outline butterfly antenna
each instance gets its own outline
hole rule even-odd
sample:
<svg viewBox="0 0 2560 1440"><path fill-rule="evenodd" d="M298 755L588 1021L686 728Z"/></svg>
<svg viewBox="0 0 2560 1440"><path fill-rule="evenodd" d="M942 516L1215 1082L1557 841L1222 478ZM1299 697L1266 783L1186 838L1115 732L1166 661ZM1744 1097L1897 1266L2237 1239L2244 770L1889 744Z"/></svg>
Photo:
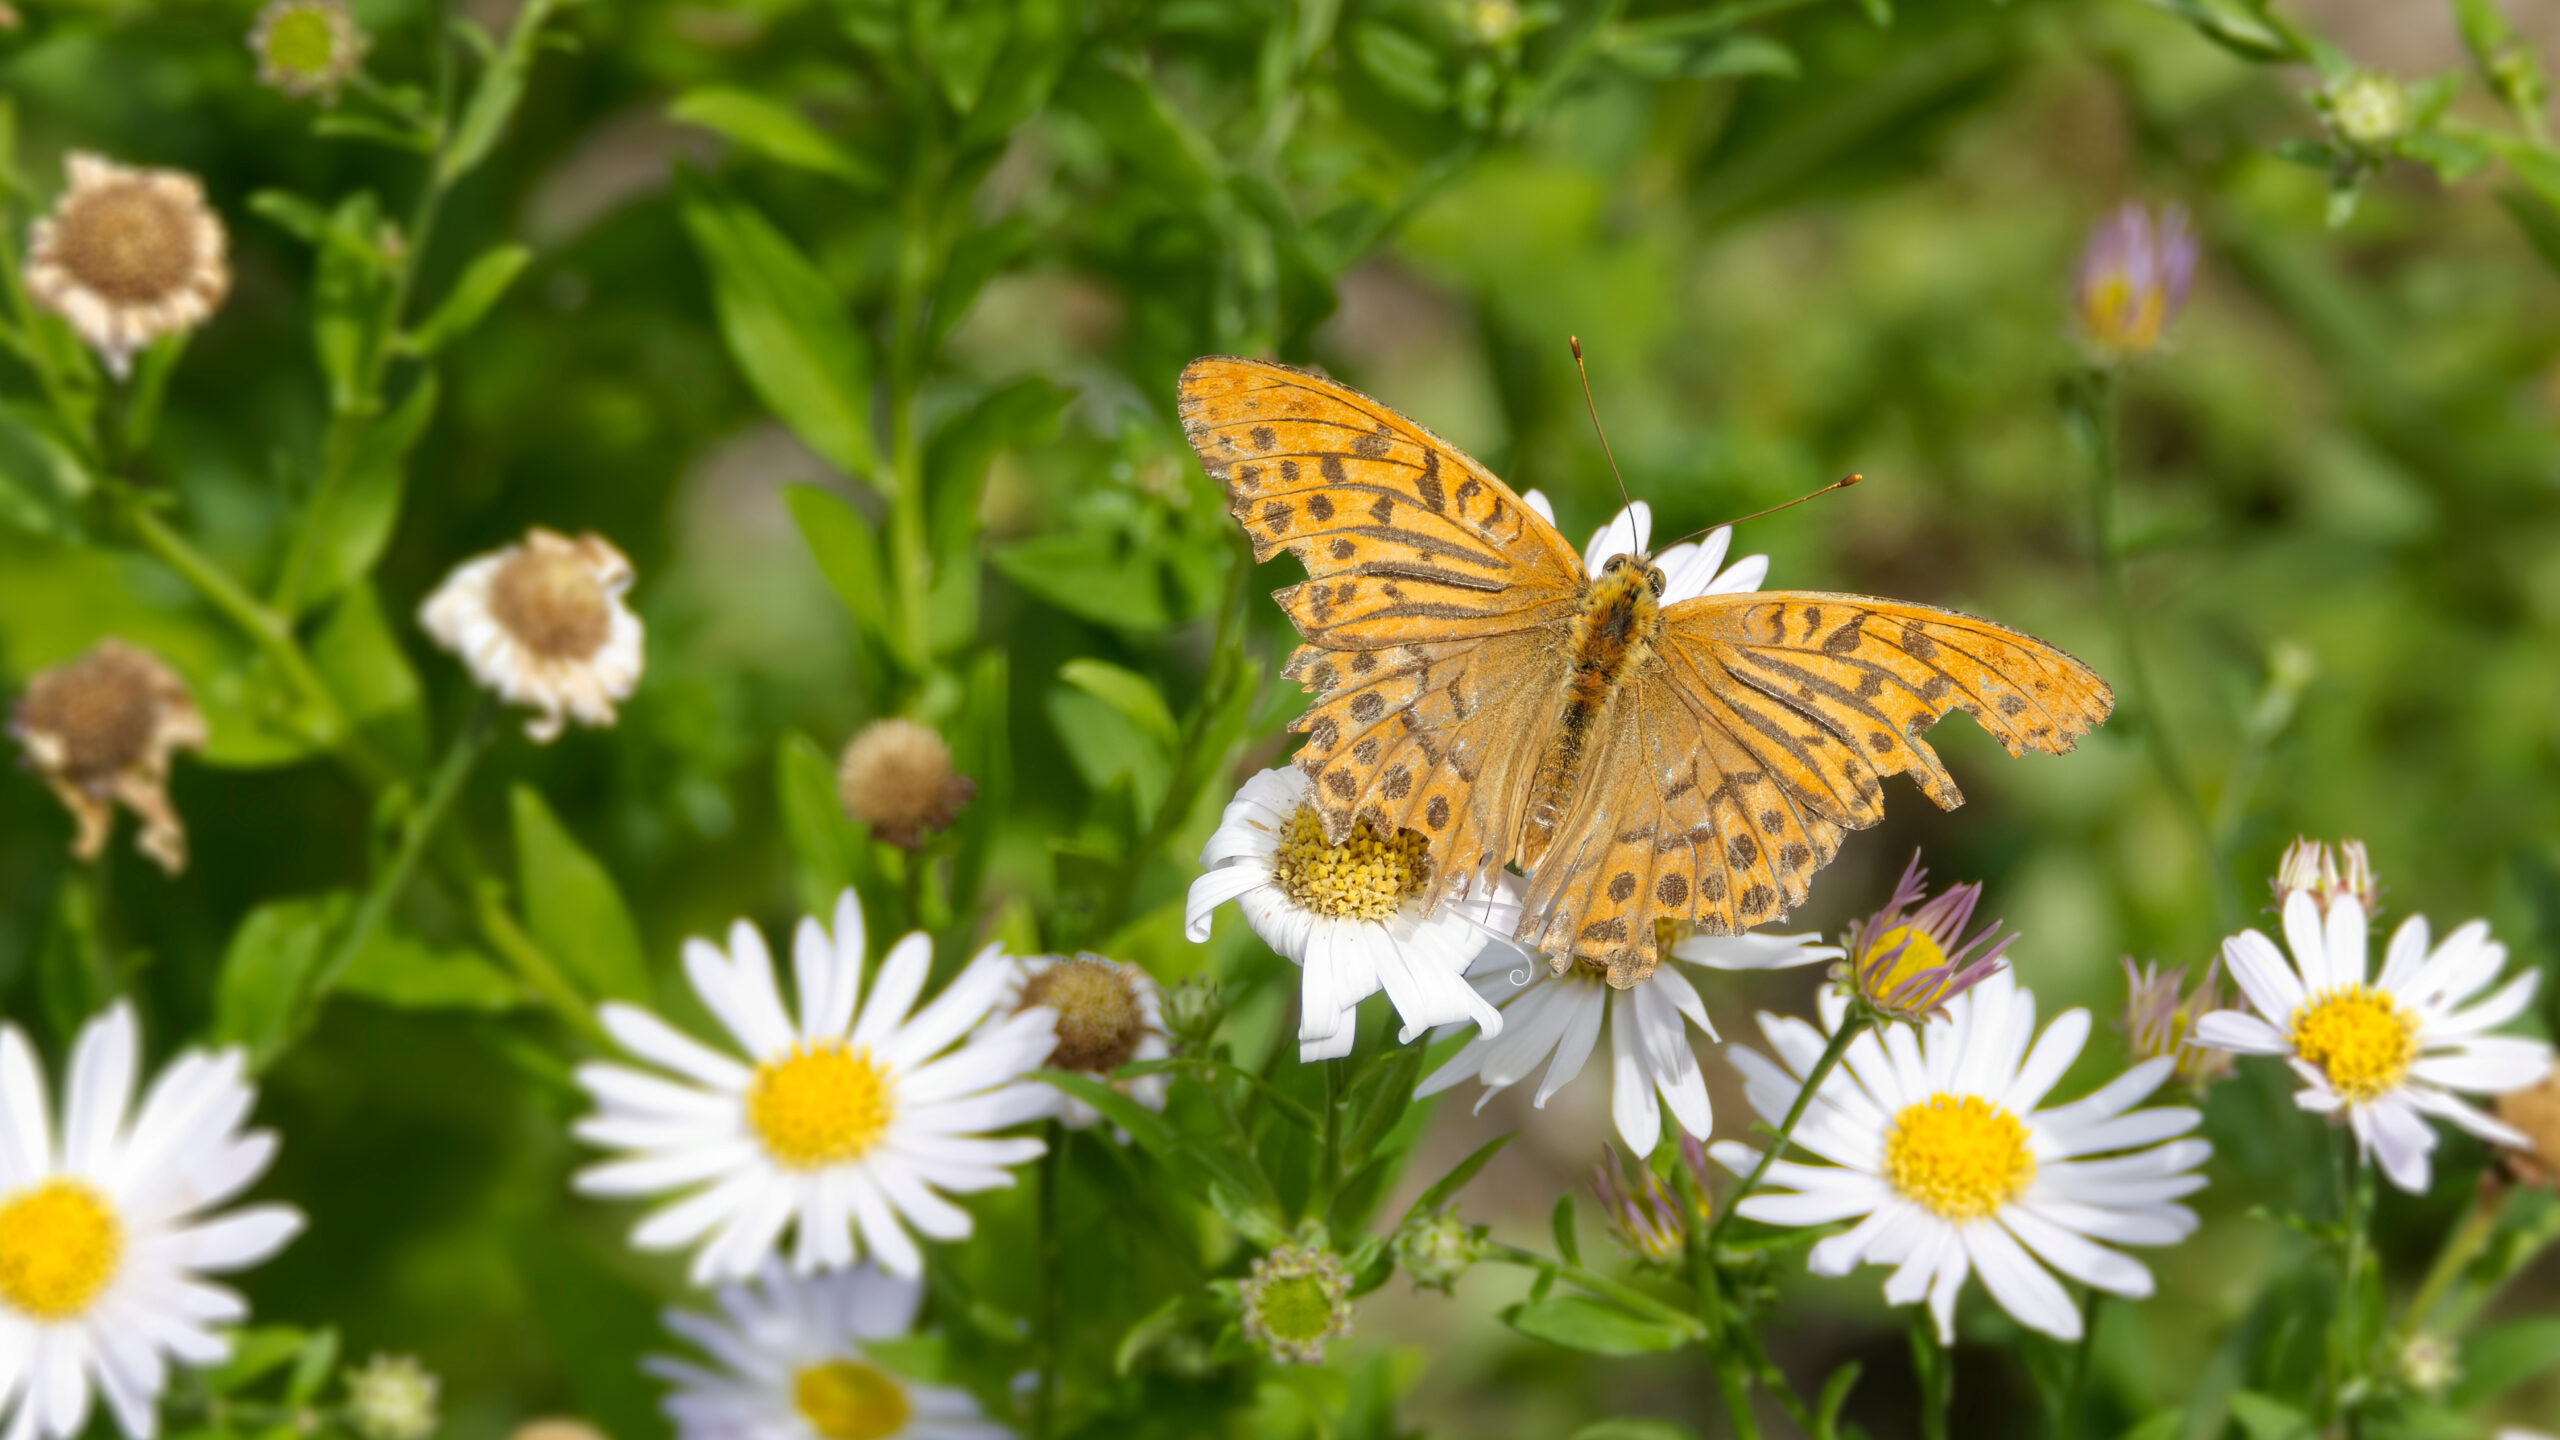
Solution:
<svg viewBox="0 0 2560 1440"><path fill-rule="evenodd" d="M1777 505L1700 528L1671 543L1676 545L1726 526L1735 525L1782 511L1807 502L1829 493L1859 484L1863 479L1862 474L1852 473L1827 485Z"/></svg>
<svg viewBox="0 0 2560 1440"><path fill-rule="evenodd" d="M1622 505L1631 510L1632 502L1597 413L1579 340L1577 336L1569 336L1569 346L1576 362L1587 409L1621 495Z"/></svg>

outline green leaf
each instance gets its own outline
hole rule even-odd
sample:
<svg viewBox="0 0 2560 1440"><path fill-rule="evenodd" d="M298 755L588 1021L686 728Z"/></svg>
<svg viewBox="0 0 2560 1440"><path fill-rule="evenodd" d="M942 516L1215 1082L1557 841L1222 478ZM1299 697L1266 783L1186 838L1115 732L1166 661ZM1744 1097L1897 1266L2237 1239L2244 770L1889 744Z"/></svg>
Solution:
<svg viewBox="0 0 2560 1440"><path fill-rule="evenodd" d="M1862 1372L1861 1364L1853 1361L1840 1365L1826 1380L1817 1400L1813 1440L1833 1440L1839 1433L1839 1419L1852 1388Z"/></svg>
<svg viewBox="0 0 2560 1440"><path fill-rule="evenodd" d="M216 1395L232 1395L283 1367L304 1351L306 1333L286 1326L257 1326L230 1332L231 1357L221 1365L199 1373L206 1388Z"/></svg>
<svg viewBox="0 0 2560 1440"><path fill-rule="evenodd" d="M318 363L329 384L331 410L340 414L358 411L365 402L366 376L381 310L380 295L388 281L387 264L377 243L381 219L377 201L369 191L348 196L332 212L320 237L312 294L313 340Z"/></svg>
<svg viewBox="0 0 2560 1440"><path fill-rule="evenodd" d="M2460 1377L2444 1398L2451 1407L2465 1411L2490 1401L2560 1365L2560 1318L2542 1316L2522 1319L2479 1329L2463 1341L2460 1352Z"/></svg>
<svg viewBox="0 0 2560 1440"><path fill-rule="evenodd" d="M534 253L526 246L507 244L492 248L476 258L429 317L404 337L403 349L416 356L432 355L477 327L531 261Z"/></svg>
<svg viewBox="0 0 2560 1440"><path fill-rule="evenodd" d="M2173 1407L2156 1411L2122 1434L2117 1440L2178 1440L2186 1433L2188 1417L2183 1407Z"/></svg>
<svg viewBox="0 0 2560 1440"><path fill-rule="evenodd" d="M347 895L339 893L270 902L252 910L233 933L216 978L213 1037L218 1044L238 1044L248 1049L253 1069L263 1069L297 1038L306 1018L302 1001L312 973L347 910Z"/></svg>
<svg viewBox="0 0 2560 1440"><path fill-rule="evenodd" d="M869 476L875 467L871 422L871 363L867 343L845 317L842 301L812 263L761 214L689 173L679 183L680 206L685 224L710 273L721 328L731 353L759 397L820 457L846 475Z"/></svg>
<svg viewBox="0 0 2560 1440"><path fill-rule="evenodd" d="M535 790L520 783L510 793L519 869L519 887L528 928L590 996L647 1003L651 992L650 971L635 923L619 891L602 865L576 843Z"/></svg>
<svg viewBox="0 0 2560 1440"><path fill-rule="evenodd" d="M55 440L49 423L34 411L0 403L0 520L37 534L59 539L75 538L79 531L77 504L94 486L90 473L70 448Z"/></svg>
<svg viewBox="0 0 2560 1440"><path fill-rule="evenodd" d="M1652 1418L1620 1417L1595 1422L1574 1431L1570 1440L1698 1440L1697 1432L1687 1426L1672 1421Z"/></svg>
<svg viewBox="0 0 2560 1440"><path fill-rule="evenodd" d="M1178 203L1195 206L1214 190L1222 166L1210 141L1157 90L1150 79L1132 63L1105 59L1096 54L1067 73L1057 99L1093 126L1126 165Z"/></svg>
<svg viewBox="0 0 2560 1440"><path fill-rule="evenodd" d="M814 914L828 914L848 885L863 893L865 908L879 914L864 882L868 839L862 829L846 817L838 797L834 761L808 736L795 732L784 735L776 748L777 804L795 862L797 892L804 910Z"/></svg>
<svg viewBox="0 0 2560 1440"><path fill-rule="evenodd" d="M356 140L416 154L433 153L434 135L415 126L400 124L377 117L350 112L332 111L315 116L310 131L318 138Z"/></svg>
<svg viewBox="0 0 2560 1440"><path fill-rule="evenodd" d="M1481 1171L1502 1148L1518 1137L1516 1132L1506 1132L1481 1145L1425 1191L1407 1212L1408 1218L1435 1210Z"/></svg>
<svg viewBox="0 0 2560 1440"><path fill-rule="evenodd" d="M1736 35L1691 56L1679 73L1694 78L1751 75L1764 75L1793 79L1801 74L1803 66L1793 50L1774 39L1757 35Z"/></svg>
<svg viewBox="0 0 2560 1440"><path fill-rule="evenodd" d="M339 978L334 992L394 1008L412 1010L455 1010L496 1013L526 1004L523 991L508 974L473 950L440 948L386 925L375 935Z"/></svg>
<svg viewBox="0 0 2560 1440"><path fill-rule="evenodd" d="M319 492L306 513L284 570L277 599L280 608L299 614L330 599L373 570L396 528L405 488L405 462L436 413L441 393L434 374L421 375L390 414L368 426L351 454L342 482Z"/></svg>
<svg viewBox="0 0 2560 1440"><path fill-rule="evenodd" d="M331 212L305 197L278 190L262 190L252 194L248 201L249 209L307 244L318 246L328 238L332 225Z"/></svg>
<svg viewBox="0 0 2560 1440"><path fill-rule="evenodd" d="M709 130L770 161L834 177L864 192L886 191L888 181L870 162L842 147L793 108L748 91L726 86L707 86L688 91L669 107L668 116L675 121Z"/></svg>
<svg viewBox="0 0 2560 1440"><path fill-rule="evenodd" d="M538 49L541 29L554 9L558 0L528 0L519 10L505 45L489 59L437 166L438 179L447 186L478 167L489 155L521 102Z"/></svg>
<svg viewBox="0 0 2560 1440"><path fill-rule="evenodd" d="M937 556L951 555L975 531L986 472L997 454L1040 444L1054 433L1056 421L1075 392L1034 376L993 391L939 427L927 447L925 471L932 501L930 546Z"/></svg>
<svg viewBox="0 0 2560 1440"><path fill-rule="evenodd" d="M307 1406L315 1401L335 1370L340 1350L340 1336L334 1327L324 1327L309 1333L299 1350L285 1394L287 1405Z"/></svg>
<svg viewBox="0 0 2560 1440"><path fill-rule="evenodd" d="M971 231L953 244L935 289L926 340L927 353L938 352L946 339L964 318L986 283L1027 249L1035 232L1029 221L1017 217L993 226ZM1038 380L1026 380L1017 384L1039 384Z"/></svg>
<svg viewBox="0 0 2560 1440"><path fill-rule="evenodd" d="M841 495L814 485L796 484L783 487L784 501L821 571L865 635L880 643L894 647L879 547L867 521Z"/></svg>
<svg viewBox="0 0 2560 1440"><path fill-rule="evenodd" d="M1109 703L1080 689L1055 687L1047 695L1047 709L1054 731L1087 788L1098 795L1125 781L1141 814L1153 814L1161 803L1170 780L1169 759L1163 744Z"/></svg>
<svg viewBox="0 0 2560 1440"><path fill-rule="evenodd" d="M1441 57L1431 46L1402 30L1379 21L1362 21L1352 29L1352 50L1361 67L1389 94L1419 109L1436 112L1447 107L1450 89L1441 76Z"/></svg>
<svg viewBox="0 0 2560 1440"><path fill-rule="evenodd" d="M347 715L359 726L379 736L396 756L415 765L424 761L428 738L421 683L383 613L372 585L360 583L348 588L311 640L310 655L315 668L344 705Z"/></svg>
<svg viewBox="0 0 2560 1440"><path fill-rule="evenodd" d="M1568 1191L1560 1195L1551 1213L1551 1228L1559 1256L1569 1265L1579 1267L1581 1263L1576 1232L1576 1210L1573 1193Z"/></svg>
<svg viewBox="0 0 2560 1440"><path fill-rule="evenodd" d="M1078 657L1060 668L1059 679L1101 700L1146 735L1170 748L1179 744L1179 724L1152 682L1137 673L1101 660Z"/></svg>
<svg viewBox="0 0 2560 1440"><path fill-rule="evenodd" d="M2317 1433L2317 1428L2309 1416L2282 1401L2258 1392L2240 1391L2230 1396L2229 1409L2249 1440L2302 1440Z"/></svg>
<svg viewBox="0 0 2560 1440"><path fill-rule="evenodd" d="M1499 1313L1504 1322L1521 1333L1571 1349L1597 1354L1620 1356L1666 1352L1678 1349L1689 1341L1689 1332L1660 1320L1639 1316L1612 1305L1578 1295L1559 1295L1512 1305Z"/></svg>
<svg viewBox="0 0 2560 1440"><path fill-rule="evenodd" d="M923 30L924 48L944 98L955 113L965 116L974 112L1013 22L1012 7L982 3L973 5L943 7L934 22Z"/></svg>

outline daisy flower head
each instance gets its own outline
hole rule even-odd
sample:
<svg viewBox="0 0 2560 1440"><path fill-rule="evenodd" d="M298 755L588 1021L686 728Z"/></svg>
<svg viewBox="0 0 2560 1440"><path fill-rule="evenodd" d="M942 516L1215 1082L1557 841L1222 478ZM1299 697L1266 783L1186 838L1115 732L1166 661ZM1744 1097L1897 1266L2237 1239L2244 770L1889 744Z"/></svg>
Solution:
<svg viewBox="0 0 2560 1440"><path fill-rule="evenodd" d="M2173 1244L2193 1233L2198 1219L2177 1200L2206 1184L2196 1169L2212 1153L2206 1141L2184 1137L2201 1119L2192 1107L2133 1108L2171 1077L2173 1061L2146 1059L2080 1100L2048 1106L2050 1092L2082 1050L2092 1025L2087 1010L2066 1010L2038 1034L2033 997L2004 970L1952 1000L1926 1026L1888 1026L1859 1033L1812 1098L1792 1139L1824 1164L1778 1159L1767 1170L1768 1189L1743 1198L1736 1209L1745 1218L1785 1227L1857 1222L1813 1246L1808 1265L1817 1275L1842 1276L1861 1263L1894 1266L1883 1292L1891 1305L1928 1301L1941 1343L1952 1343L1955 1304L1968 1276L1978 1272L1995 1300L2020 1323L2067 1341L2081 1338L2081 1313L2053 1272L2112 1294L2141 1299L2154 1288L2148 1269L2108 1246ZM1779 1126L1826 1048L1827 1035L1802 1020L1762 1014L1761 1027L1776 1059L1739 1047L1732 1052L1755 1112ZM1710 1153L1736 1174L1748 1174L1761 1156L1738 1142L1722 1142ZM1834 1034L1846 1018L1850 999L1834 990L1821 996L1822 1020Z"/></svg>
<svg viewBox="0 0 2560 1440"><path fill-rule="evenodd" d="M1428 845L1421 833L1405 829L1388 836L1363 817L1341 844L1328 843L1304 772L1288 765L1253 776L1230 801L1200 857L1205 870L1188 891L1185 934L1195 943L1209 939L1214 910L1232 900L1267 946L1303 968L1299 1047L1302 1062L1348 1055L1355 1041L1357 1004L1383 987L1403 1021L1401 1039L1407 1043L1431 1027L1471 1020L1499 1033L1503 1018L1464 978L1468 965L1487 945L1486 901L1451 901L1426 916L1422 907L1430 876Z"/></svg>
<svg viewBox="0 0 2560 1440"><path fill-rule="evenodd" d="M2004 956L2016 933L2001 937L1997 920L1967 938L1964 933L1982 891L1979 883L1954 886L1933 896L1926 895L1926 875L1916 851L1884 907L1872 916L1851 923L1844 938L1848 958L1833 967L1832 978L1882 1018L1917 1023L1941 1012L1947 1003L2006 967Z"/></svg>
<svg viewBox="0 0 2560 1440"><path fill-rule="evenodd" d="M29 237L23 278L35 304L62 317L119 380L130 374L132 356L164 335L187 332L207 319L226 297L229 284L225 231L196 178L183 171L125 166L93 154L73 151L64 161L68 186L50 215L36 220Z"/></svg>
<svg viewBox="0 0 2560 1440"><path fill-rule="evenodd" d="M74 660L35 675L13 709L8 732L23 748L27 765L38 772L74 817L73 853L81 861L94 861L103 853L118 801L133 811L142 824L137 847L172 875L184 870L187 854L185 827L168 794L171 761L179 749L201 749L208 740L208 726L184 681L154 654L109 638Z"/></svg>
<svg viewBox="0 0 2560 1440"><path fill-rule="evenodd" d="M2222 957L2249 1003L2249 1010L2224 1009L2205 1016L2196 1025L2199 1042L2236 1053L2283 1056L2304 1082L2296 1104L2350 1125L2362 1156L2375 1161L2394 1186L2413 1194L2427 1190L2437 1136L2426 1117L2435 1116L2496 1144L2523 1148L2528 1138L2454 1093L2499 1094L2537 1084L2549 1070L2552 1048L2538 1039L2490 1033L2524 1011L2535 993L2539 973L2529 968L2483 999L2476 998L2505 968L2507 949L2491 939L2485 921L2472 920L2433 946L2426 918L2413 915L2395 929L2379 977L2368 977L2368 914L2356 895L2339 895L2324 911L2311 892L2297 890L2286 899L2281 917L2291 960L2268 937L2252 929L2225 940Z"/></svg>
<svg viewBox="0 0 2560 1440"><path fill-rule="evenodd" d="M246 41L258 64L258 80L286 95L320 98L324 105L334 104L339 90L361 65L370 44L345 0L273 0L259 11Z"/></svg>
<svg viewBox="0 0 2560 1440"><path fill-rule="evenodd" d="M1485 1086L1476 1108L1546 1064L1532 1103L1539 1109L1582 1071L1605 1033L1609 1036L1613 1118L1622 1141L1639 1157L1649 1157L1660 1136L1662 1111L1667 1107L1684 1133L1702 1140L1712 1132L1712 1107L1688 1026L1719 1039L1697 988L1677 965L1659 965L1649 977L1622 988L1611 987L1601 969L1575 963L1560 971L1506 942L1494 942L1477 958L1472 980L1505 1017L1502 1029L1485 1029L1417 1087L1416 1096L1431 1095L1472 1077ZM1747 934L1735 936L1690 935L1668 946L1668 956L1692 965L1726 971L1778 969L1837 958L1843 952L1812 935ZM1488 907L1489 922L1505 933L1516 920L1518 900L1509 896Z"/></svg>
<svg viewBox="0 0 2560 1440"><path fill-rule="evenodd" d="M1056 1044L1041 1067L1080 1074L1108 1084L1151 1110L1163 1110L1171 1077L1162 1072L1114 1081L1114 1072L1131 1062L1166 1059L1170 1053L1156 982L1141 968L1087 952L1072 957L1040 956L1022 960L999 1015L1044 1007L1055 1014ZM1055 1116L1070 1128L1090 1128L1102 1118L1098 1110L1081 1099L1053 1090Z"/></svg>
<svg viewBox="0 0 2560 1440"><path fill-rule="evenodd" d="M596 728L614 724L617 703L630 697L641 676L644 658L642 621L624 603L635 576L629 561L609 542L589 532L573 539L536 526L522 542L472 559L453 570L422 605L418 620L438 645L462 658L477 683L506 701L536 710L526 733L539 744L558 737L567 718Z"/></svg>
<svg viewBox="0 0 2560 1440"><path fill-rule="evenodd" d="M2092 231L2079 263L2076 299L2081 330L2093 347L2112 359L2128 359L2156 350L2187 298L2200 252L2183 208L2170 206L2155 219L2142 205L2127 202Z"/></svg>
<svg viewBox="0 0 2560 1440"><path fill-rule="evenodd" d="M1243 1336L1283 1363L1320 1364L1327 1341L1349 1334L1352 1327L1351 1272L1344 1262L1318 1240L1281 1245L1253 1261L1248 1277L1236 1286Z"/></svg>
<svg viewBox="0 0 2560 1440"><path fill-rule="evenodd" d="M580 1066L576 1077L599 1106L574 1126L581 1140L624 1154L580 1172L576 1188L595 1197L677 1196L634 1228L631 1242L642 1251L696 1247L690 1272L696 1284L754 1276L795 1223L794 1270L847 1267L866 1252L894 1274L918 1275L923 1261L909 1228L941 1242L969 1236L972 1217L943 1197L1011 1185L1009 1169L1043 1153L1039 1140L986 1134L1050 1113L1051 1087L1021 1079L1056 1049L1055 1012L1038 1006L982 1026L1014 981L1014 962L991 945L921 1010L915 1007L931 966L931 942L920 932L899 940L866 978L864 917L851 890L838 901L832 933L805 917L794 934L792 958L799 1016L786 1010L763 936L743 920L731 928L727 953L698 938L684 946L685 969L698 997L734 1041L734 1053L703 1045L639 1006L609 1002L599 1013L606 1030L648 1069L603 1061Z"/></svg>
<svg viewBox="0 0 2560 1440"><path fill-rule="evenodd" d="M1723 525L1697 541L1673 545L1651 559L1667 581L1658 602L1664 606L1710 594L1742 593L1757 590L1766 578L1770 560L1764 553L1746 556L1728 566L1723 563L1732 539L1732 527ZM1583 553L1586 572L1596 575L1613 555L1644 553L1651 537L1651 511L1646 501L1633 501L1593 534ZM1556 519L1550 500L1534 488L1521 495L1524 503L1553 525Z"/></svg>
<svg viewBox="0 0 2560 1440"><path fill-rule="evenodd" d="M868 1266L798 1277L768 1259L750 1281L723 1286L717 1294L719 1315L669 1309L663 1316L667 1328L699 1350L699 1357L648 1356L644 1368L673 1387L660 1406L682 1440L1007 1440L1013 1432L990 1421L967 1391L915 1382L876 1363L866 1352L868 1342L905 1337L914 1325L922 1294L922 1283Z"/></svg>
<svg viewBox="0 0 2560 1440"><path fill-rule="evenodd" d="M166 1066L134 1105L141 1047L133 1009L122 1002L86 1023L75 1042L58 1128L32 1046L19 1026L0 1023L0 1419L10 1440L70 1440L86 1428L94 1397L101 1396L125 1436L151 1440L170 1358L193 1368L222 1364L233 1352L223 1329L246 1318L248 1309L238 1294L204 1278L262 1263L301 1230L304 1217L282 1204L257 1204L214 1213L264 1173L279 1147L273 1132L241 1130L255 1100L243 1050L185 1051Z"/></svg>
<svg viewBox="0 0 2560 1440"><path fill-rule="evenodd" d="M2271 882L2275 906L2280 913L2295 891L2309 892L2323 915L2338 898L2351 897L2359 901L2369 918L2381 910L2381 889L2362 841L2346 839L2333 849L2327 844L2306 838L2298 838L2280 860L2278 872Z"/></svg>

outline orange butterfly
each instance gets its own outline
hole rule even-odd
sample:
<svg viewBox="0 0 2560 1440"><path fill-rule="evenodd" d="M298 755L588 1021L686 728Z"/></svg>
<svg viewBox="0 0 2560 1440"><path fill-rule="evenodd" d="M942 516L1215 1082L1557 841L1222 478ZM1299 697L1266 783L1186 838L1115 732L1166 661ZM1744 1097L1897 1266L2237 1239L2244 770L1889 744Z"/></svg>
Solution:
<svg viewBox="0 0 2560 1440"><path fill-rule="evenodd" d="M1918 734L1952 708L1968 712L2010 751L2064 752L2111 711L2112 692L2088 666L2028 635L1951 611L1850 595L1804 592L1717 593L1660 604L1666 577L1647 554L1612 555L1594 577L1564 535L1482 465L1385 405L1313 373L1265 361L1211 356L1186 367L1178 390L1184 431L1253 541L1258 561L1285 546L1306 564L1310 580L1274 593L1305 640L1283 670L1320 697L1292 727L1308 736L1298 753L1329 841L1341 843L1358 817L1427 836L1434 864L1428 903L1467 892L1514 863L1528 878L1516 940L1565 964L1579 958L1623 988L1649 977L1658 959L1657 919L1685 920L1706 934L1734 933L1784 917L1849 830L1881 819L1882 776L1908 772L1942 809L1962 803L1954 781Z"/></svg>

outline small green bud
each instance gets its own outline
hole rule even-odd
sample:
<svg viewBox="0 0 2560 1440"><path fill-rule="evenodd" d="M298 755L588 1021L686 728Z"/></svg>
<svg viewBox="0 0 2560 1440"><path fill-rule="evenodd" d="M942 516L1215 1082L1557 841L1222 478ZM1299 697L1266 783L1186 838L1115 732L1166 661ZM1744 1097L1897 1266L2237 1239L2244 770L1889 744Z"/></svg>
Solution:
<svg viewBox="0 0 2560 1440"><path fill-rule="evenodd" d="M1405 1221L1392 1235L1391 1244L1395 1261L1411 1277L1417 1289L1430 1288L1450 1293L1456 1281L1482 1256L1487 1233L1485 1227L1467 1225L1458 1219L1453 1207L1435 1215L1417 1215Z"/></svg>
<svg viewBox="0 0 2560 1440"><path fill-rule="evenodd" d="M2359 70L2336 82L2323 93L2323 104L2336 135L2352 147L2369 151L2387 149L2409 133L2414 115L2406 87L2396 78L2383 72Z"/></svg>

